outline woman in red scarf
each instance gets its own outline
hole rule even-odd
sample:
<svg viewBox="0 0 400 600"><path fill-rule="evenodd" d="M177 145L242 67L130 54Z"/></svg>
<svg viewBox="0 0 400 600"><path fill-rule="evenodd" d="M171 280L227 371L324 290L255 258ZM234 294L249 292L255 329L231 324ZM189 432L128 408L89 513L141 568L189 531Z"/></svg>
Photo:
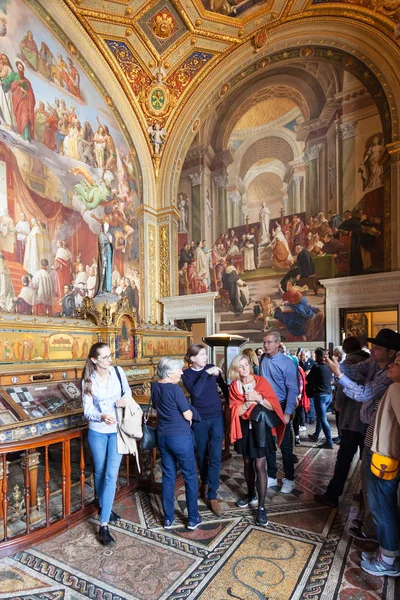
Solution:
<svg viewBox="0 0 400 600"><path fill-rule="evenodd" d="M256 524L264 526L268 523L264 506L267 486L265 458L266 454L276 450L275 437L279 446L282 440L285 428L285 423L281 406L275 393L266 379L253 374L248 358L240 353L231 363L228 376L232 381L229 393L229 403L231 411L230 438L237 453L243 456L245 477L248 490L248 495L236 504L243 509L250 505L258 505ZM250 418L252 412L257 405L261 406L270 411L274 411L279 419L279 424L274 428L266 428L264 445L259 447L254 425ZM255 491L256 475L257 473L257 483L258 499Z"/></svg>

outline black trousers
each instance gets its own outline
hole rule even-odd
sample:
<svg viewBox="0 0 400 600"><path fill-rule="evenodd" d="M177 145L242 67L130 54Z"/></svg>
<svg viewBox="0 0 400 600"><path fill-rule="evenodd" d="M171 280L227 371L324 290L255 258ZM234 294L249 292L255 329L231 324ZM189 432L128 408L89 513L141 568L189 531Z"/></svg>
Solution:
<svg viewBox="0 0 400 600"><path fill-rule="evenodd" d="M303 407L302 406L298 406L295 411L295 415L293 421L293 426L294 432L296 437L299 437L299 428L305 424L305 412Z"/></svg>
<svg viewBox="0 0 400 600"><path fill-rule="evenodd" d="M293 447L291 422L286 425L285 433L280 448L282 454L283 466L286 479L293 481L294 479ZM278 470L277 465L277 457L276 452L266 454L268 469L267 467L268 477L276 479Z"/></svg>
<svg viewBox="0 0 400 600"><path fill-rule="evenodd" d="M337 501L342 494L349 472L353 458L359 447L360 449L360 458L364 445L364 434L348 430L341 430L341 440L337 456L334 473L333 477L329 483L325 494L331 499Z"/></svg>

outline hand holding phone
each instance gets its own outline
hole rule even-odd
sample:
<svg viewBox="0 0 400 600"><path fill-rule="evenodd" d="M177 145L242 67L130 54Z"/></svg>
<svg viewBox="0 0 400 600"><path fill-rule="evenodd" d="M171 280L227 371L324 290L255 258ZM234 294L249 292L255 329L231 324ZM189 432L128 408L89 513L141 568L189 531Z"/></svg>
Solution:
<svg viewBox="0 0 400 600"><path fill-rule="evenodd" d="M246 383L248 384L244 384L243 389L244 387L244 394L249 393L253 391L253 385L250 383Z"/></svg>
<svg viewBox="0 0 400 600"><path fill-rule="evenodd" d="M331 342L329 342L328 347L328 354L330 359L332 360L334 348L334 344Z"/></svg>

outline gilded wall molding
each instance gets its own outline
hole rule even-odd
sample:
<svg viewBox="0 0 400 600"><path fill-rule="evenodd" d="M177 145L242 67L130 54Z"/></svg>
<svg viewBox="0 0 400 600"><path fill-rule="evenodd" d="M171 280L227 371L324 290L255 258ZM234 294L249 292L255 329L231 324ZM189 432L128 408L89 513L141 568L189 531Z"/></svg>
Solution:
<svg viewBox="0 0 400 600"><path fill-rule="evenodd" d="M170 237L169 224L159 226L158 230L159 242L158 246L159 268L160 277L159 288L159 297L168 297L170 294L170 271L171 267L170 254Z"/></svg>
<svg viewBox="0 0 400 600"><path fill-rule="evenodd" d="M158 296L157 291L157 244L156 225L147 221L147 259L148 293L148 319L151 324L157 322L157 307L156 300Z"/></svg>

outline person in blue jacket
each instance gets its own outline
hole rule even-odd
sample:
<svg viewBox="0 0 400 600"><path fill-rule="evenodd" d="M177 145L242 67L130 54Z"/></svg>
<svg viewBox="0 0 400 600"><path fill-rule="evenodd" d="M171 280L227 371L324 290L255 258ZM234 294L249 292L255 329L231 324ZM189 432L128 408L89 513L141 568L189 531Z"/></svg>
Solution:
<svg viewBox="0 0 400 600"><path fill-rule="evenodd" d="M196 444L196 455L201 479L200 494L207 502L210 509L218 516L222 516L222 509L217 497L220 478L222 447L224 435L224 425L222 405L218 390L218 385L227 399L228 394L228 388L222 376L220 369L212 364L208 363L207 352L203 344L192 344L188 349L185 359L189 363L189 368L185 369L182 376L182 380L191 398L192 405L198 412L201 418L200 422L193 422L193 428Z"/></svg>

